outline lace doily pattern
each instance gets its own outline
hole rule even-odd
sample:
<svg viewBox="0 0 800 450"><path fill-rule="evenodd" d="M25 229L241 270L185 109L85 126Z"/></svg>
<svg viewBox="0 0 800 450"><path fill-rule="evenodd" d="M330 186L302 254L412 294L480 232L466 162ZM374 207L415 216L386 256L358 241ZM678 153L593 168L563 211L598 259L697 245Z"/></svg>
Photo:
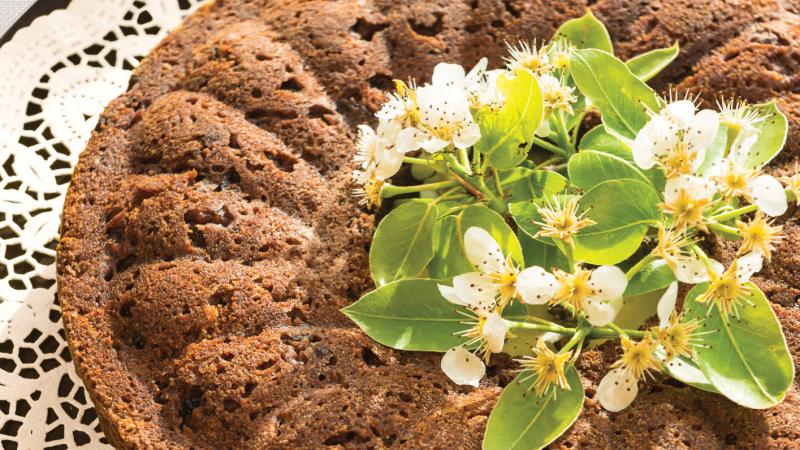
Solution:
<svg viewBox="0 0 800 450"><path fill-rule="evenodd" d="M97 417L72 364L60 320L60 312L55 285L55 252L63 200L75 164L106 104L125 90L131 71L156 43L199 4L201 0L73 0L68 7L37 19L28 27L20 30L0 51L0 66L4 68L0 85L0 252L0 443L3 449L99 448L106 444L99 427Z"/></svg>

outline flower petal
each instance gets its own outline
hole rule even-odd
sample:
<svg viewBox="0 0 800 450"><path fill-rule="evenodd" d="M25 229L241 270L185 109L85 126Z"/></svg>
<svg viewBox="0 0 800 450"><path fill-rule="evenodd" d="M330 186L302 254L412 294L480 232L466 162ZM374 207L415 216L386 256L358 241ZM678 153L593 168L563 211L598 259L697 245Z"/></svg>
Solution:
<svg viewBox="0 0 800 450"><path fill-rule="evenodd" d="M456 294L467 307L483 311L491 311L496 305L496 297L498 293L497 289L490 278L484 274L476 272L471 272L454 277L453 284Z"/></svg>
<svg viewBox="0 0 800 450"><path fill-rule="evenodd" d="M447 147L449 142L439 138L432 136L427 136L426 135L427 139L421 141L419 145L422 149L430 153L435 153L440 151Z"/></svg>
<svg viewBox="0 0 800 450"><path fill-rule="evenodd" d="M457 291L454 287L438 284L437 286L441 295L447 300L451 303L458 305L465 306L469 304L462 300Z"/></svg>
<svg viewBox="0 0 800 450"><path fill-rule="evenodd" d="M665 154L678 143L678 135L673 124L660 115L657 115L652 117L648 123L638 132L636 137L631 145L634 161L640 168L647 169L651 168L656 162L656 156L660 156Z"/></svg>
<svg viewBox="0 0 800 450"><path fill-rule="evenodd" d="M637 381L624 370L619 368L610 371L605 375L599 384L597 390L598 401L603 408L611 412L618 412L628 407L634 400L638 392L638 386Z"/></svg>
<svg viewBox="0 0 800 450"><path fill-rule="evenodd" d="M751 252L737 259L737 277L739 281L743 283L748 281L752 275L760 271L763 265L763 256L757 252Z"/></svg>
<svg viewBox="0 0 800 450"><path fill-rule="evenodd" d="M453 136L453 142L456 148L468 148L475 144L480 138L480 128L476 122L469 122L468 124L456 132Z"/></svg>
<svg viewBox="0 0 800 450"><path fill-rule="evenodd" d="M535 136L539 137L546 138L550 135L551 131L550 127L549 122L545 117L540 123L535 132Z"/></svg>
<svg viewBox="0 0 800 450"><path fill-rule="evenodd" d="M476 387L485 374L486 369L484 364L481 359L461 346L449 349L444 355L441 361L441 368L445 374L455 383L461 385L470 385Z"/></svg>
<svg viewBox="0 0 800 450"><path fill-rule="evenodd" d="M464 69L461 65L442 62L436 65L433 71L432 80L432 84L435 86L450 86L463 89L465 81L465 73Z"/></svg>
<svg viewBox="0 0 800 450"><path fill-rule="evenodd" d="M605 300L596 298L588 300L585 306L586 320L594 326L601 327L606 326L614 320L622 308L624 301L621 296L614 299Z"/></svg>
<svg viewBox="0 0 800 450"><path fill-rule="evenodd" d="M694 103L689 100L678 100L680 101L675 101L668 104L665 109L666 115L681 129L685 129L689 127L693 120L696 108Z"/></svg>
<svg viewBox="0 0 800 450"><path fill-rule="evenodd" d="M663 328L667 326L671 315L675 308L678 292L678 282L673 281L661 297L657 306L657 315L659 319L659 327Z"/></svg>
<svg viewBox="0 0 800 450"><path fill-rule="evenodd" d="M689 284L698 284L709 280L709 274L705 265L700 259L695 256L681 258L678 262L675 269L676 279L681 282ZM715 273L719 274L723 272L724 268L722 264L711 258L711 264Z"/></svg>
<svg viewBox="0 0 800 450"><path fill-rule="evenodd" d="M393 150L384 150L380 156L380 158L377 162L375 172L379 180L384 180L396 174L402 165L404 154Z"/></svg>
<svg viewBox="0 0 800 450"><path fill-rule="evenodd" d="M558 284L555 276L538 266L533 266L525 269L518 274L516 284L517 290L524 303L535 305L540 305L549 302L558 290Z"/></svg>
<svg viewBox="0 0 800 450"><path fill-rule="evenodd" d="M616 266L608 265L604 265L595 269L590 276L589 281L590 285L594 291L597 298L606 299L614 299L622 297L624 292L627 287L628 281L624 272Z"/></svg>
<svg viewBox="0 0 800 450"><path fill-rule="evenodd" d="M686 191L689 196L694 199L704 199L711 198L716 192L716 187L711 181L698 177L690 175L683 175L667 180L664 193L665 201L669 203L673 202L681 190Z"/></svg>
<svg viewBox="0 0 800 450"><path fill-rule="evenodd" d="M689 150L694 150L696 153L692 166L693 171L697 170L704 161L706 149L711 145L716 137L719 126L719 117L716 111L706 109L699 112L694 118L689 128L684 134L683 141Z"/></svg>
<svg viewBox="0 0 800 450"><path fill-rule="evenodd" d="M507 330L507 326L505 322L497 312L491 312L486 317L486 321L482 329L482 336L486 342L489 350L493 353L498 353L502 351L505 341Z"/></svg>
<svg viewBox="0 0 800 450"><path fill-rule="evenodd" d="M400 131L397 135L395 148L397 152L406 153L420 148L420 143L428 137L425 133L413 127L409 127Z"/></svg>
<svg viewBox="0 0 800 450"><path fill-rule="evenodd" d="M464 239L465 252L468 260L476 269L489 274L505 272L506 266L505 258L499 245L495 239L485 229L478 227L471 227L465 232Z"/></svg>
<svg viewBox="0 0 800 450"><path fill-rule="evenodd" d="M750 186L753 198L753 202L757 205L759 209L769 216L774 217L782 215L786 212L788 205L783 187L777 179L769 175L764 174L759 176L753 181Z"/></svg>

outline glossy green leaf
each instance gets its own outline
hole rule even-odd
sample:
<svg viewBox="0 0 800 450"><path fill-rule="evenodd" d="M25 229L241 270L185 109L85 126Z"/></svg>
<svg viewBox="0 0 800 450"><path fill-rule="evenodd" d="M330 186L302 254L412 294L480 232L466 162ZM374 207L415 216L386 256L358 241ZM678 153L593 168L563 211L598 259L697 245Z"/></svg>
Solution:
<svg viewBox="0 0 800 450"><path fill-rule="evenodd" d="M462 307L451 304L440 295L436 280L424 279L394 281L369 293L341 311L353 321L368 335L377 342L399 350L429 351L444 352L450 348L464 343L464 339L452 334L465 329L465 325L461 324L466 318L457 311Z"/></svg>
<svg viewBox="0 0 800 450"><path fill-rule="evenodd" d="M379 224L374 235L369 257L371 275L377 286L381 286L401 278L418 276L433 256L433 234L437 211L436 205L432 202L420 199L415 199L406 202L392 210Z"/></svg>
<svg viewBox="0 0 800 450"><path fill-rule="evenodd" d="M784 146L788 129L788 123L786 118L782 112L778 109L775 101L753 106L765 119L756 125L759 130L758 139L753 145L744 162L744 166L750 168L761 168L774 158Z"/></svg>
<svg viewBox="0 0 800 450"><path fill-rule="evenodd" d="M531 201L522 201L522 202L509 203L509 210L522 235L524 234L533 239L541 228L534 222L540 222L542 218L538 211L539 204Z"/></svg>
<svg viewBox="0 0 800 450"><path fill-rule="evenodd" d="M718 392L693 360L681 356L675 356L668 362L664 366L666 373L676 379L686 384L705 391L714 393ZM663 349L659 349L656 353L659 358L663 361L664 355Z"/></svg>
<svg viewBox="0 0 800 450"><path fill-rule="evenodd" d="M596 126L583 135L578 145L579 150L595 150L615 155L624 159L633 164L632 149L614 136L608 133L602 124Z"/></svg>
<svg viewBox="0 0 800 450"><path fill-rule="evenodd" d="M561 25L554 35L553 40L564 37L578 49L595 48L613 54L613 45L609 34L604 24L595 17L588 8L586 12L582 17L569 20Z"/></svg>
<svg viewBox="0 0 800 450"><path fill-rule="evenodd" d="M476 150L487 156L492 167L502 170L510 169L516 166L526 158L532 144L531 139L543 116L543 104L538 84L533 74L527 71L519 71L512 80L505 76L500 76L497 81L497 86L503 93L506 100L502 108L498 111L481 111L476 117L481 130L481 139L474 145Z"/></svg>
<svg viewBox="0 0 800 450"><path fill-rule="evenodd" d="M546 194L554 194L563 191L566 187L568 183L567 179L556 172L545 170L533 170L521 167L517 167L500 175L504 191L510 196L506 200L509 202L515 202L529 200L542 197Z"/></svg>
<svg viewBox="0 0 800 450"><path fill-rule="evenodd" d="M672 270L663 259L658 259L649 263L636 274L629 282L624 295L629 296L639 295L663 289L669 286L676 279Z"/></svg>
<svg viewBox="0 0 800 450"><path fill-rule="evenodd" d="M609 132L624 139L633 140L640 129L646 124L649 119L646 109L659 110L658 100L654 91L632 73L624 63L610 54L596 49L575 50L571 56L571 73L579 89L601 113L604 125Z"/></svg>
<svg viewBox="0 0 800 450"><path fill-rule="evenodd" d="M752 290L750 294L739 299L737 304L738 318L734 315L722 316L715 306L710 312L708 305L697 302L696 298L706 290L707 282L696 286L687 294L682 320L697 320L701 331L710 332L696 336L695 360L704 374L718 391L736 403L746 407L760 409L771 407L781 402L794 377L794 366L782 330L769 302L764 295L755 285L748 283Z"/></svg>
<svg viewBox="0 0 800 450"><path fill-rule="evenodd" d="M633 179L649 183L649 179L634 165L620 157L599 151L589 150L583 150L570 158L568 165L569 180L576 186L585 190L589 189L604 181L619 179Z"/></svg>
<svg viewBox="0 0 800 450"><path fill-rule="evenodd" d="M677 40L673 46L666 48L655 49L638 55L630 59L625 63L634 75L643 81L648 81L659 73L671 63L678 55L680 50Z"/></svg>
<svg viewBox="0 0 800 450"><path fill-rule="evenodd" d="M575 236L575 259L593 264L616 264L630 257L639 247L649 225L654 225L659 219L659 196L650 184L638 180L624 179L603 182L585 193L579 203L579 211L586 214L587 218L594 220L596 224L585 228Z"/></svg>
<svg viewBox="0 0 800 450"><path fill-rule="evenodd" d="M458 213L444 218L436 222L434 237L435 254L427 268L432 277L440 279L447 279L460 274L475 271L466 257L464 249L464 234L471 226L478 226L489 232L497 241L506 256L511 256L514 261L521 265L523 261L521 248L516 236L513 231L499 214L482 205L472 205L463 209Z"/></svg>
<svg viewBox="0 0 800 450"><path fill-rule="evenodd" d="M520 232L518 236L523 253L525 262L527 267L534 266L540 266L550 271L554 268L558 268L564 270L568 270L569 266L566 257L556 246L547 244L537 239L533 238L525 232Z"/></svg>
<svg viewBox="0 0 800 450"><path fill-rule="evenodd" d="M483 442L483 450L527 450L543 448L557 438L573 424L582 410L584 399L584 391L579 375L573 366L565 372L571 390L551 390L544 396L539 396L531 389L536 377L521 381L530 376L531 372L524 372L518 375L503 391L489 418Z"/></svg>

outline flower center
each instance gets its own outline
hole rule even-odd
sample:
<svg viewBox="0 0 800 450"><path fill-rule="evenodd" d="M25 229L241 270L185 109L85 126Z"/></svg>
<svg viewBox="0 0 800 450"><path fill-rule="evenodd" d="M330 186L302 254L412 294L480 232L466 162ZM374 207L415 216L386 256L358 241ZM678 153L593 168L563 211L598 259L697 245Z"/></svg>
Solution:
<svg viewBox="0 0 800 450"><path fill-rule="evenodd" d="M594 291L589 282L591 272L584 269L576 269L575 273L570 274L562 271L554 272L560 286L559 289L553 299L553 303L566 303L572 305L576 311L582 310L585 302L590 296L594 295Z"/></svg>

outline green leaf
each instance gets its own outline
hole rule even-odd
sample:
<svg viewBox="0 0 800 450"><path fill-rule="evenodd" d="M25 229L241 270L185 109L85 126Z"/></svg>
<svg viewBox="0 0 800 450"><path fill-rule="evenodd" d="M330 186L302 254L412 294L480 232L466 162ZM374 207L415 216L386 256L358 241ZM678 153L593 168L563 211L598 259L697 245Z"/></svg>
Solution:
<svg viewBox="0 0 800 450"><path fill-rule="evenodd" d="M595 48L613 54L613 45L609 34L604 24L595 17L588 8L586 12L582 17L569 20L561 25L554 35L553 40L563 37L569 40L577 49Z"/></svg>
<svg viewBox="0 0 800 450"><path fill-rule="evenodd" d="M558 268L564 270L568 270L569 266L566 257L558 248L553 245L549 245L537 239L533 238L525 232L520 232L518 236L523 253L525 262L527 267L534 266L539 266L549 271L554 268Z"/></svg>
<svg viewBox="0 0 800 450"><path fill-rule="evenodd" d="M518 375L503 391L489 418L483 442L483 450L526 450L543 448L557 438L573 424L581 412L584 400L584 390L579 376L574 367L568 367L566 374L571 390L558 390L552 389L542 398L530 389L536 377L523 381L524 378L531 376L531 372L524 372Z"/></svg>
<svg viewBox="0 0 800 450"><path fill-rule="evenodd" d="M622 158L631 163L634 163L631 148L614 136L608 133L603 125L597 125L585 134L581 139L578 146L579 150L593 150L605 152Z"/></svg>
<svg viewBox="0 0 800 450"><path fill-rule="evenodd" d="M739 405L756 409L769 408L781 402L794 377L794 366L782 330L769 302L761 291L751 283L745 284L752 289L750 294L737 300L738 319L734 314L723 317L715 306L710 312L708 305L695 301L707 288L708 282L695 286L687 295L682 321L698 320L699 330L708 333L696 335L695 360L704 374L718 391Z"/></svg>
<svg viewBox="0 0 800 450"><path fill-rule="evenodd" d="M705 391L715 393L719 393L693 360L687 358L682 356L676 356L664 365L665 370L667 374L680 381L686 384ZM663 360L665 354L661 347L656 353L659 358Z"/></svg>
<svg viewBox="0 0 800 450"><path fill-rule="evenodd" d="M785 144L788 128L788 123L786 117L778 108L774 100L767 103L753 106L765 119L755 126L760 130L757 141L753 145L743 164L746 168L761 168L774 158L781 150Z"/></svg>
<svg viewBox="0 0 800 450"><path fill-rule="evenodd" d="M377 286L381 286L404 277L413 277L419 275L433 256L433 233L437 210L436 205L432 202L420 199L414 199L402 204L390 212L379 224L374 235L369 257L371 275Z"/></svg>
<svg viewBox="0 0 800 450"><path fill-rule="evenodd" d="M606 181L589 190L579 201L579 211L595 222L595 224L585 228L574 237L575 245L574 259L596 265L609 264L616 264L628 258L639 248L649 225L657 223L660 217L658 194L650 184L638 180L625 179Z"/></svg>
<svg viewBox="0 0 800 450"><path fill-rule="evenodd" d="M624 63L610 54L596 49L575 50L571 56L571 73L579 89L601 113L603 122L609 132L624 139L633 140L638 132L649 120L646 108L656 111L660 109L655 92L632 73Z"/></svg>
<svg viewBox="0 0 800 450"><path fill-rule="evenodd" d="M472 205L463 209L457 214L445 217L436 223L434 237L434 246L436 252L427 269L432 277L440 279L448 279L460 274L475 270L467 259L464 247L464 234L469 227L476 226L483 228L495 238L506 256L511 256L514 261L521 265L523 261L522 256L522 250L514 232L500 215L483 205Z"/></svg>
<svg viewBox="0 0 800 450"><path fill-rule="evenodd" d="M399 350L428 351L443 352L453 347L464 343L464 339L452 334L465 329L465 325L461 324L466 318L457 312L461 307L451 304L440 295L436 280L423 279L395 281L368 293L359 300L341 311L353 321L368 335L377 342Z"/></svg>
<svg viewBox="0 0 800 450"><path fill-rule="evenodd" d="M680 50L677 40L674 45L667 48L655 49L638 55L630 59L625 63L634 75L643 81L647 81L655 76L670 64L678 55Z"/></svg>
<svg viewBox="0 0 800 450"><path fill-rule="evenodd" d="M513 168L526 158L532 144L531 140L543 116L543 104L538 84L533 74L528 71L519 71L512 80L503 75L498 78L497 85L504 95L506 100L502 108L498 111L484 110L477 114L477 119L481 132L481 138L475 145L476 150L488 156L491 166L501 170L505 170Z"/></svg>
<svg viewBox="0 0 800 450"><path fill-rule="evenodd" d="M658 259L649 263L636 274L629 282L624 295L629 296L639 295L659 290L665 288L676 279L672 270L663 259Z"/></svg>
<svg viewBox="0 0 800 450"><path fill-rule="evenodd" d="M576 186L584 190L589 189L604 181L619 179L633 179L650 183L649 179L634 165L620 157L602 152L590 150L582 150L569 159L568 170L570 181Z"/></svg>
<svg viewBox="0 0 800 450"><path fill-rule="evenodd" d="M556 172L545 170L533 170L521 167L518 167L506 172L501 175L501 182L509 196L507 202L515 202L529 200L542 197L546 194L554 194L560 192L565 189L568 183L567 179Z"/></svg>
<svg viewBox="0 0 800 450"><path fill-rule="evenodd" d="M538 208L540 205L532 201L522 201L522 202L509 203L509 210L522 235L524 234L533 239L541 228L533 222L541 222L542 218L538 212Z"/></svg>

